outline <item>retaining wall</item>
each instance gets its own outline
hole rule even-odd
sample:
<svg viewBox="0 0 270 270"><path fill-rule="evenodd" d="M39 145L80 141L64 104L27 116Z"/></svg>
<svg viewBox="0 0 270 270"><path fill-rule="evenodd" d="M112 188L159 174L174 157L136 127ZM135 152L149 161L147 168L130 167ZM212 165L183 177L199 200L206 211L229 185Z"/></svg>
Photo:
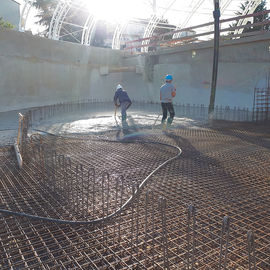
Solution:
<svg viewBox="0 0 270 270"><path fill-rule="evenodd" d="M138 101L159 102L159 89L167 72L173 75L177 91L175 102L185 104L196 104L208 106L209 102L212 70L213 48L213 41L207 41L196 44L188 44L175 48L158 50L149 56L144 55L128 57L121 51L92 47L37 37L30 34L9 30L0 30L0 111L5 111L54 104L61 102L70 102L86 99L112 99L115 87L119 82L123 84L132 99ZM270 33L241 39L221 41L219 70L215 105L245 108L252 109L254 87L264 87L270 66L269 44Z"/></svg>
<svg viewBox="0 0 270 270"><path fill-rule="evenodd" d="M121 66L121 52L114 50L84 46L79 44L75 44L50 40L15 31L1 30L0 33L0 111L4 111L52 104L82 99L97 98L104 95L113 94L114 85L121 81L121 73L113 73L108 76L99 76L103 66L108 66L111 68Z"/></svg>
<svg viewBox="0 0 270 270"><path fill-rule="evenodd" d="M159 100L159 87L164 81L165 74L172 74L174 78L174 83L177 89L177 94L175 101L181 103L198 104L209 105L212 74L213 52L213 41L206 41L195 44L187 44L177 48L165 49L159 49L149 57L153 58L144 77L144 80L139 80L130 74L124 74L125 82L134 94L137 99L144 98L155 102ZM270 33L234 40L220 41L220 49L218 75L215 105L219 106L242 107L252 109L254 96L254 87L266 87L266 78L269 73L270 67L270 55L269 51L270 41ZM144 62L143 56L126 58L126 64L139 64ZM148 80L152 75L152 81Z"/></svg>

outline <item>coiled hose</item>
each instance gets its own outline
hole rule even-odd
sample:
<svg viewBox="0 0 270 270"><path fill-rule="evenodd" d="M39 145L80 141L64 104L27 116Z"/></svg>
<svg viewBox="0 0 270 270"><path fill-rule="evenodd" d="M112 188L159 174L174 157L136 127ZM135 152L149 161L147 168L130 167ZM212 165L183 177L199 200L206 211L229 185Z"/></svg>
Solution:
<svg viewBox="0 0 270 270"><path fill-rule="evenodd" d="M4 209L0 209L0 213L14 216L25 217L31 219L61 224L76 225L97 225L108 221L119 214L135 199L137 195L147 183L153 174L154 174L163 167L170 162L176 159L181 155L182 151L180 147L173 145L159 142L147 141L142 142L138 140L126 140L124 136L123 139L114 141L114 140L99 139L98 141L102 141L114 143L133 143L131 142L143 143L156 144L173 148L178 151L177 155L167 160L161 164L155 169L143 180L139 186L135 191L123 205L117 210L113 213L105 217L92 220L84 221L81 220L77 221L73 221L60 219L50 218L28 214L21 212L16 212ZM40 130L36 130L45 133L49 135L60 137L64 137L66 136L58 135L54 134Z"/></svg>

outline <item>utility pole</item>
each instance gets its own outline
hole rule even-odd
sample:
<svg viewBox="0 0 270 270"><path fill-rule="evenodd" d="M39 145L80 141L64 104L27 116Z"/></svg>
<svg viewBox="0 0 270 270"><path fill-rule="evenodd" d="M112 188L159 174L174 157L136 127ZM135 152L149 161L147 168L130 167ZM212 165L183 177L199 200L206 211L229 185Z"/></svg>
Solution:
<svg viewBox="0 0 270 270"><path fill-rule="evenodd" d="M214 47L213 66L212 74L211 91L210 100L208 114L208 118L211 120L213 118L213 114L215 102L216 87L217 81L218 66L219 48L219 42L220 30L219 21L220 15L219 0L214 0L214 10L213 14L214 18Z"/></svg>

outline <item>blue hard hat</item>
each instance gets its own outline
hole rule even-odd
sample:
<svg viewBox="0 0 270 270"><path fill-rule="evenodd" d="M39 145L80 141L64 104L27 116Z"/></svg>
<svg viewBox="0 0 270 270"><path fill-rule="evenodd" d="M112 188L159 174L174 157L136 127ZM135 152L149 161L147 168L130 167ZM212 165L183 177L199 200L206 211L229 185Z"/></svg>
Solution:
<svg viewBox="0 0 270 270"><path fill-rule="evenodd" d="M166 75L165 79L168 80L173 80L173 79L172 75L168 75L170 74Z"/></svg>

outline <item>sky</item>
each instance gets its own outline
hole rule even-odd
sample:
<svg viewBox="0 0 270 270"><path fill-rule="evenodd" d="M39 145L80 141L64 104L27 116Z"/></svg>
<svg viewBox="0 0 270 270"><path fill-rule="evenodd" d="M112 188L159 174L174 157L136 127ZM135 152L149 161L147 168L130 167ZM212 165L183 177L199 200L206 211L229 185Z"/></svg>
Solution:
<svg viewBox="0 0 270 270"><path fill-rule="evenodd" d="M170 24L178 25L182 28L196 25L208 22L213 20L213 0L97 0L76 0L79 1L85 1L89 10L90 11L94 12L95 16L100 19L108 18L109 20L120 19L125 20L129 17L146 18L155 10L157 15L168 20ZM222 13L221 18L225 19L235 16L235 12L238 10L241 3L245 2L245 0L220 0L220 5ZM40 28L33 23L37 20L35 17L36 11L33 9L30 13L26 28L30 28L35 34ZM22 4L25 0L16 0ZM268 9L270 9L270 4L267 3ZM191 14L196 14L192 16Z"/></svg>

